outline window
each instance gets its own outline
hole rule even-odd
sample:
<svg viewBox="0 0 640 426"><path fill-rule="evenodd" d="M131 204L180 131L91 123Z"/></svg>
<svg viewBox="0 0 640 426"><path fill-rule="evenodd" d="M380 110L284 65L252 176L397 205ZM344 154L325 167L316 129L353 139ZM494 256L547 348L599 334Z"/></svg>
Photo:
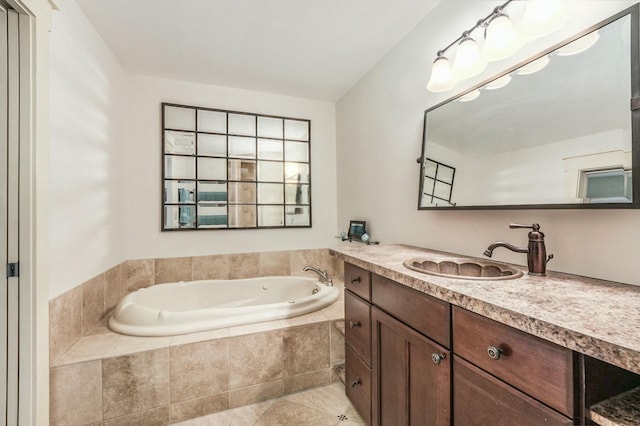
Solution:
<svg viewBox="0 0 640 426"><path fill-rule="evenodd" d="M451 203L452 190L455 174L455 168L446 165L428 158L425 158L424 164L423 191L424 196L420 198L423 206L427 204L433 204L437 206L439 204L455 205Z"/></svg>
<svg viewBox="0 0 640 426"><path fill-rule="evenodd" d="M254 228L311 227L310 120L162 103L163 184L163 230L224 229Z"/></svg>
<svg viewBox="0 0 640 426"><path fill-rule="evenodd" d="M620 168L588 171L582 171L580 175L581 179L580 185L581 191L581 198L588 203L609 203L632 202L632 189L631 170L627 170Z"/></svg>

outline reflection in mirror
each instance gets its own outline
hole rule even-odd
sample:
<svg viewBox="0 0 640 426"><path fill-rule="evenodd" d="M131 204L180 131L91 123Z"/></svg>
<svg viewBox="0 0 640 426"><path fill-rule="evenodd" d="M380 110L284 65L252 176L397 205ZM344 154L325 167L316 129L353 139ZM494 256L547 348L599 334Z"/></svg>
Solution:
<svg viewBox="0 0 640 426"><path fill-rule="evenodd" d="M310 190L310 120L304 120L162 103L162 136L163 162L162 230L217 229L273 227L311 227Z"/></svg>
<svg viewBox="0 0 640 426"><path fill-rule="evenodd" d="M165 153L170 154L176 154L191 155L195 154L195 133L172 131L165 131Z"/></svg>
<svg viewBox="0 0 640 426"><path fill-rule="evenodd" d="M236 228L245 228L256 227L256 205L229 205L229 227Z"/></svg>
<svg viewBox="0 0 640 426"><path fill-rule="evenodd" d="M583 36L554 50L545 52L528 63L466 93L426 111L421 174L419 209L505 207L511 208L590 207L638 207L639 200L634 200L633 193L639 191L638 176L632 177L632 153L638 151L637 136L632 131L632 120L639 121L638 111L630 111L629 105L633 90L637 97L639 76L630 74L638 65L638 42L631 39L631 27L638 28L638 7L636 6L605 22Z"/></svg>
<svg viewBox="0 0 640 426"><path fill-rule="evenodd" d="M219 133L223 134L227 132L227 115L225 112L204 110L198 110L198 131L202 132Z"/></svg>
<svg viewBox="0 0 640 426"><path fill-rule="evenodd" d="M183 130L192 131L196 130L195 127L196 118L194 109L172 106L171 106L164 109L164 128L166 129Z"/></svg>

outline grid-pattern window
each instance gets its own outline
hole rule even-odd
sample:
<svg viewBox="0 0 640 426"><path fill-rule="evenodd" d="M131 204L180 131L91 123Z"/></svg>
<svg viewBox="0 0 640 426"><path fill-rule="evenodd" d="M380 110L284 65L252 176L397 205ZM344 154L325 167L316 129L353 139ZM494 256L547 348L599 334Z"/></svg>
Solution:
<svg viewBox="0 0 640 426"><path fill-rule="evenodd" d="M445 205L455 205L451 203L452 191L455 174L455 168L425 157L424 165L423 192L421 199L422 205L429 204L436 205L440 204Z"/></svg>
<svg viewBox="0 0 640 426"><path fill-rule="evenodd" d="M310 120L162 103L163 181L163 230L265 228L298 227L311 227Z"/></svg>

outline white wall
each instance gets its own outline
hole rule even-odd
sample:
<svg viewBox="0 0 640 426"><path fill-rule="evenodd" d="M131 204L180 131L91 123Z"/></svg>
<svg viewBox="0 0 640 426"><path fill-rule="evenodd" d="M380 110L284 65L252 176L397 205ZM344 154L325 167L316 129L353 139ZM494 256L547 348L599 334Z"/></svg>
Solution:
<svg viewBox="0 0 640 426"><path fill-rule="evenodd" d="M122 261L124 243L121 220L123 211L121 191L123 179L124 119L126 112L124 71L73 0L59 0L59 11L54 13L50 41L50 195L49 200L50 224L49 243L50 299L55 297Z"/></svg>
<svg viewBox="0 0 640 426"><path fill-rule="evenodd" d="M450 97L454 92L435 94L425 90L432 62L436 53L501 2L461 0L457 1L443 1L338 102L336 109L338 142L338 223L344 227L349 219L367 220L372 237L385 243L399 242L480 257L486 246L497 240L505 240L518 245L526 245L526 231L507 229L510 222L530 223L539 222L547 236L547 251L556 255L549 265L549 269L636 284L640 284L635 266L637 254L640 250L640 212L629 210L582 210L417 211L419 167L415 159L420 156L424 110ZM524 47L519 54L507 60L491 64L483 74L459 86L456 91L469 87L501 71L631 5L636 1L570 1L572 19L562 30ZM499 249L493 254L496 259L525 264L525 256Z"/></svg>
<svg viewBox="0 0 640 426"><path fill-rule="evenodd" d="M126 237L125 259L167 257L328 247L332 244L337 226L335 104L331 103L180 81L139 76L129 78L125 157L121 172L126 182L122 191L123 225L120 232ZM186 231L161 232L161 106L161 101L196 106L311 119L312 228L291 229Z"/></svg>

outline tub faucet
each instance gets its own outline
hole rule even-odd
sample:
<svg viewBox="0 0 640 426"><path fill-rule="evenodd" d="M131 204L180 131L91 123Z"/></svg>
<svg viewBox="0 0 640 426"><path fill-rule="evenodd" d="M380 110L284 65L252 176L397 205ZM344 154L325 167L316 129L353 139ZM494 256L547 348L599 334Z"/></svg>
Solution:
<svg viewBox="0 0 640 426"><path fill-rule="evenodd" d="M323 271L319 269L312 266L305 266L302 271L308 271L310 270L318 274L320 279L320 282L329 286L333 286L333 284L332 280L329 276L327 270Z"/></svg>
<svg viewBox="0 0 640 426"><path fill-rule="evenodd" d="M495 248L500 247L504 247L515 252L527 254L527 262L530 275L541 276L546 276L546 264L554 257L551 253L547 258L544 237L544 233L540 232L540 225L536 223L531 225L509 224L510 229L519 228L527 228L532 230L528 235L529 239L528 248L520 248L504 242L497 242L490 245L484 252L484 256L491 257Z"/></svg>

